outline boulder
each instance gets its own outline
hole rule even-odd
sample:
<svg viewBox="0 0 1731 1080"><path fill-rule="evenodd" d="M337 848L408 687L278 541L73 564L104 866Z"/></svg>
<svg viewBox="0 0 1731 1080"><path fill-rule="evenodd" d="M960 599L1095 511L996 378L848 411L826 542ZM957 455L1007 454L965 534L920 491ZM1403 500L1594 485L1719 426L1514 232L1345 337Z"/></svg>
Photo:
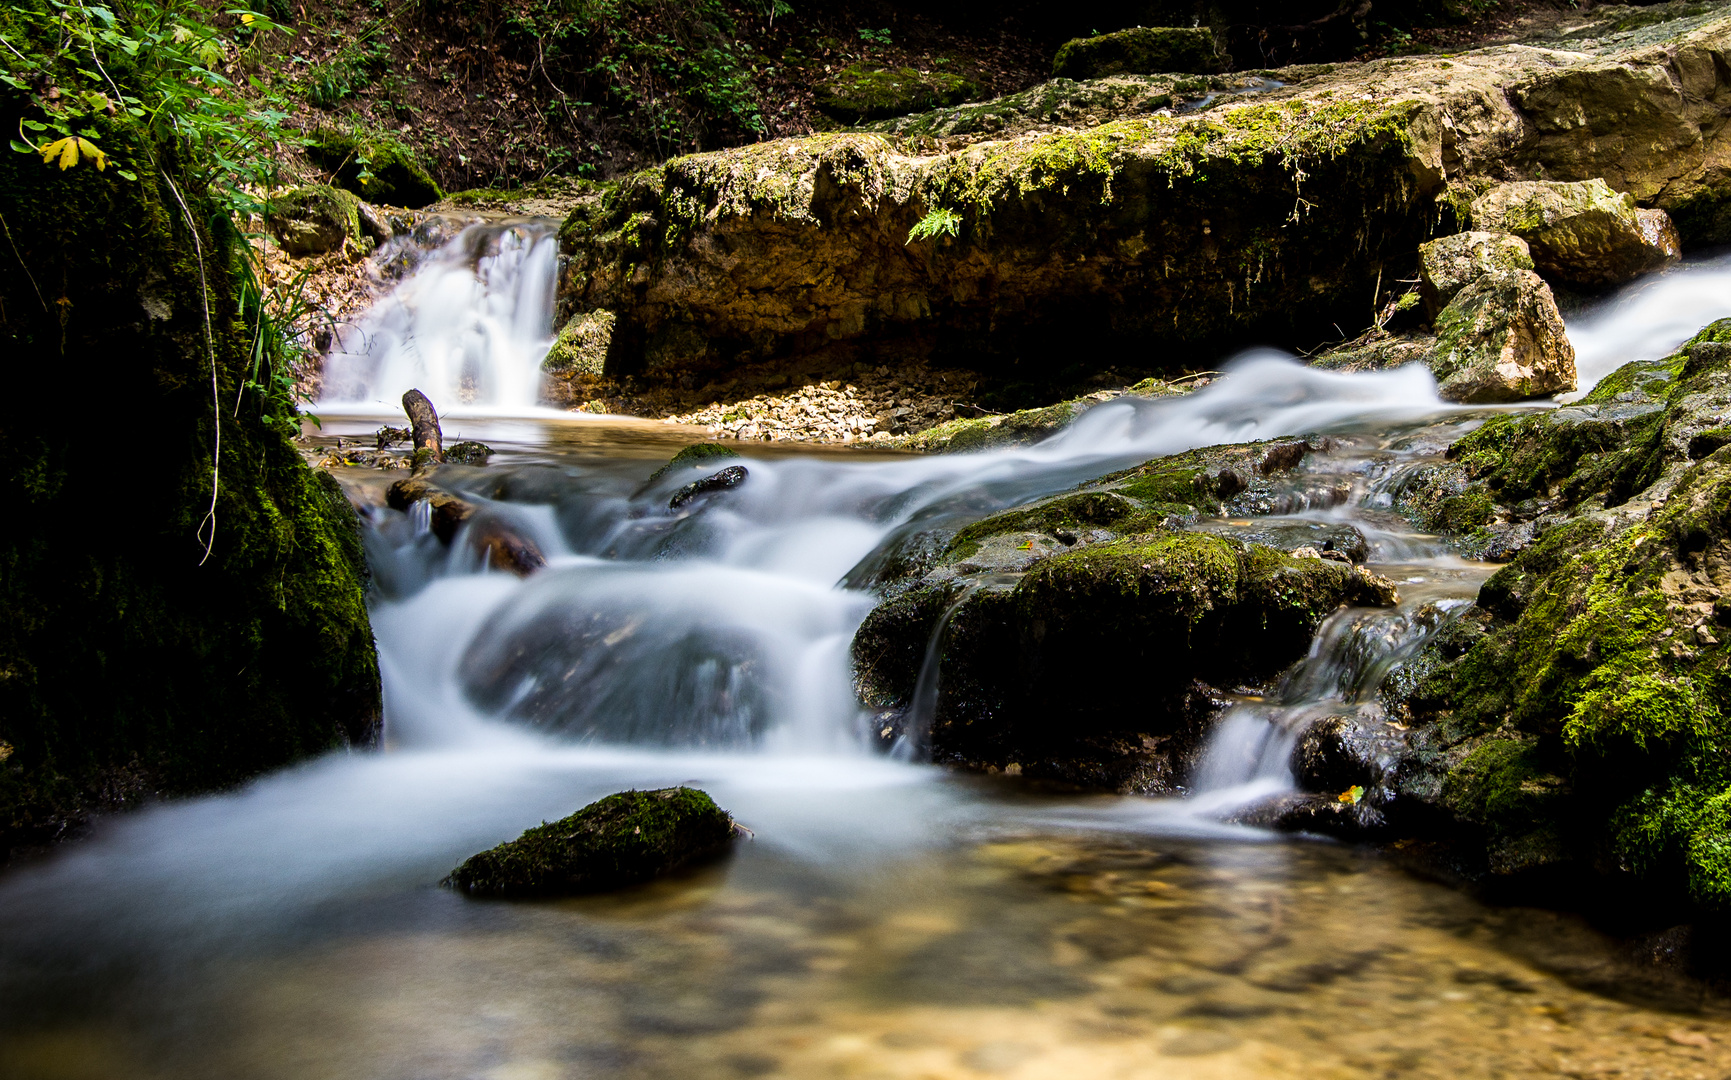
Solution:
<svg viewBox="0 0 1731 1080"><path fill-rule="evenodd" d="M1056 80L1017 94L878 123L870 132L829 133L683 157L623 179L604 205L574 213L561 235L560 316L606 310L616 317L606 374L680 386L752 365L813 372L930 356L1030 383L1055 375L1055 356L1221 354L1244 342L1307 347L1363 322L1366 295L1401 276L1440 218L1466 216L1447 191L1471 190L1488 178L1601 179L1673 215L1686 244L1731 241L1731 185L1710 149L1727 120L1731 20L1699 17L1561 50L1519 46L1272 71L1257 87L1222 76L1118 75L1092 81ZM1181 107L1198 84L1214 97L1203 110ZM934 213L954 227L909 236Z"/></svg>
<svg viewBox="0 0 1731 1080"><path fill-rule="evenodd" d="M1469 231L1431 241L1420 246L1420 283L1423 300L1433 320L1462 288L1488 274L1535 268L1527 243L1518 237L1505 233Z"/></svg>
<svg viewBox="0 0 1731 1080"><path fill-rule="evenodd" d="M517 897L600 892L639 883L726 851L739 830L731 817L699 789L676 787L650 791L630 791L608 796L563 819L529 829L516 839L468 858L441 883L472 896Z"/></svg>
<svg viewBox="0 0 1731 1080"><path fill-rule="evenodd" d="M1573 347L1568 340L1562 318L1548 286L1534 271L1516 268L1486 273L1460 289L1439 314L1431 367L1443 399L1464 403L1495 403L1522 400L1574 389L1576 376Z"/></svg>
<svg viewBox="0 0 1731 1080"><path fill-rule="evenodd" d="M820 110L838 120L849 123L890 118L958 104L979 95L979 86L963 76L949 72L923 71L909 67L890 69L859 62L845 68L817 87L815 103Z"/></svg>
<svg viewBox="0 0 1731 1080"><path fill-rule="evenodd" d="M1512 233L1528 242L1538 272L1566 283L1588 287L1616 285L1679 259L1681 253L1676 231L1662 210L1640 211L1633 195L1615 193L1601 178L1571 183L1536 181L1496 185L1473 202L1470 213L1474 228Z"/></svg>
<svg viewBox="0 0 1731 1080"><path fill-rule="evenodd" d="M1077 545L1036 562L1012 584L997 576L958 590L944 583L913 588L879 607L864 621L854 641L856 687L865 705L878 711L881 731L909 731L911 738L927 738L934 759L983 769L1016 766L1021 774L1116 790L1161 791L1178 787L1221 699L1210 683L1233 686L1272 675L1305 653L1319 621L1342 604L1392 603L1393 585L1339 562L1303 558L1221 536L1158 529L1117 540ZM938 687L931 716L909 716L919 672L933 634L937 634Z"/></svg>
<svg viewBox="0 0 1731 1080"><path fill-rule="evenodd" d="M305 151L312 162L334 176L334 184L375 204L416 208L428 205L442 198L442 192L418 153L394 136L371 132L326 129L311 134Z"/></svg>
<svg viewBox="0 0 1731 1080"><path fill-rule="evenodd" d="M1054 61L1053 77L1084 80L1119 74L1146 74L1169 73L1207 74L1225 71L1231 65L1212 29L1205 27L1138 27L1115 32L1071 40L1059 48Z"/></svg>
<svg viewBox="0 0 1731 1080"><path fill-rule="evenodd" d="M266 227L281 249L290 256L305 257L339 250L347 242L360 246L364 237L360 216L360 201L349 192L327 185L308 185L271 198L266 218Z"/></svg>

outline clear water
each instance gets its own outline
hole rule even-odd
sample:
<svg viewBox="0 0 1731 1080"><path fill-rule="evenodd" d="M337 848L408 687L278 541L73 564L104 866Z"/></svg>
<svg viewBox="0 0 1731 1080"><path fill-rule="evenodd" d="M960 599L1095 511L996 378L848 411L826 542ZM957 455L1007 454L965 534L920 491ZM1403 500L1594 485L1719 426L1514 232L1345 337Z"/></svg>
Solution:
<svg viewBox="0 0 1731 1080"><path fill-rule="evenodd" d="M683 440L661 425L572 419L466 419L457 432L501 449L491 466L455 476L490 520L534 538L550 564L525 580L485 569L462 533L447 552L414 517L375 507L368 546L381 588L374 614L386 690L386 749L314 760L225 795L177 802L102 823L90 838L0 877L0 1077L150 1077L1125 1076L1725 1075L1731 1026L1699 989L1635 971L1617 946L1566 915L1494 908L1347 847L1229 824L1236 809L1290 787L1290 740L1316 710L1370 707L1375 680L1418 636L1417 608L1469 599L1489 568L1462 561L1388 512L1390 486L1486 413L1447 408L1422 370L1354 376L1315 372L1268 353L1239 357L1223 380L1186 399L1105 404L1041 446L970 456L920 458L752 449L748 483L681 516L664 510L682 475L645 487L643 478ZM1188 800L1063 795L872 753L848 687L847 642L873 600L835 584L898 529L976 517L1150 457L1210 443L1329 431L1337 449L1306 460L1304 482L1344 496L1290 501L1287 525L1357 524L1370 539L1372 567L1403 582L1399 612L1342 612L1273 692L1228 712ZM614 790L678 783L701 785L756 833L728 863L617 896L518 904L468 902L434 883L463 857ZM1583 335L1633 336L1614 314ZM374 495L388 473L345 478Z"/></svg>

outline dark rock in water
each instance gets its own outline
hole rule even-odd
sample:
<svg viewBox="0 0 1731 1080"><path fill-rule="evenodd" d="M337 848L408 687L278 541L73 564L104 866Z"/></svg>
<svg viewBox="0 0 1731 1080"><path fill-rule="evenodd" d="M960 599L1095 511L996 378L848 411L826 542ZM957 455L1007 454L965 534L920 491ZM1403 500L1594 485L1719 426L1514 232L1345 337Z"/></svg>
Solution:
<svg viewBox="0 0 1731 1080"><path fill-rule="evenodd" d="M484 465L495 452L485 444L473 441L461 441L446 447L443 452L445 462L455 464Z"/></svg>
<svg viewBox="0 0 1731 1080"><path fill-rule="evenodd" d="M1197 527L1219 535L1233 536L1247 543L1262 544L1290 552L1296 549L1313 548L1324 558L1340 558L1353 563L1362 563L1369 555L1369 545L1363 533L1351 524L1287 519L1250 519L1243 522L1208 523Z"/></svg>
<svg viewBox="0 0 1731 1080"><path fill-rule="evenodd" d="M749 476L748 470L742 466L731 466L710 476L682 487L670 498L669 509L679 509L703 494L730 489L744 482Z"/></svg>
<svg viewBox="0 0 1731 1080"><path fill-rule="evenodd" d="M648 477L646 484L652 484L676 469L705 464L713 461L741 457L737 451L724 445L713 443L698 443L683 448L666 463Z"/></svg>
<svg viewBox="0 0 1731 1080"><path fill-rule="evenodd" d="M435 485L422 474L397 480L386 491L387 506L405 512L416 502L426 501L430 505L432 530L444 543L450 543L458 528L475 514L474 504Z"/></svg>
<svg viewBox="0 0 1731 1080"><path fill-rule="evenodd" d="M699 860L726 852L740 827L701 790L677 787L650 791L628 791L603 798L568 817L527 830L520 837L467 859L442 882L469 895L507 897L601 892L643 882Z"/></svg>
<svg viewBox="0 0 1731 1080"><path fill-rule="evenodd" d="M1209 683L1228 685L1271 675L1305 653L1318 623L1342 603L1377 605L1393 600L1393 585L1355 568L1316 558L1305 559L1220 536L1159 530L1121 540L1058 548L1015 580L1006 575L959 590L944 582L912 588L873 611L853 641L857 689L866 706L879 710L880 727L897 728L890 714L909 708L932 634L942 624L936 652L941 678L931 720L930 747L938 761L1016 770L1025 775L1111 789L1157 791L1175 788L1220 699Z"/></svg>
<svg viewBox="0 0 1731 1080"><path fill-rule="evenodd" d="M1340 794L1356 786L1367 787L1380 782L1407 747L1401 732L1390 728L1384 721L1353 715L1331 715L1316 721L1302 735L1294 749L1291 763L1295 778L1308 791Z"/></svg>
<svg viewBox="0 0 1731 1080"><path fill-rule="evenodd" d="M1230 63L1219 44L1212 29L1205 27L1136 27L1130 29L1071 40L1059 48L1054 60L1053 77L1082 80L1120 74L1154 74L1167 73L1210 74L1225 71Z"/></svg>
<svg viewBox="0 0 1731 1080"><path fill-rule="evenodd" d="M474 548L485 555L491 568L512 572L521 578L545 566L546 560L538 545L531 539L517 532L507 523L497 518L488 518L477 523L469 534L468 541Z"/></svg>

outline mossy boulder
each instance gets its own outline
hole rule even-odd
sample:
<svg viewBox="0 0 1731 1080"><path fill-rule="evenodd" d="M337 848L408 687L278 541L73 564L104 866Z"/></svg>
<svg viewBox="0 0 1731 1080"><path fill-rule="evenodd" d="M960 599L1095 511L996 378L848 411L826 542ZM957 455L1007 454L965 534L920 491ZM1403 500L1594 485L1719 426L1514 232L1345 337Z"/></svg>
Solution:
<svg viewBox="0 0 1731 1080"><path fill-rule="evenodd" d="M909 737L928 740L934 759L975 768L1005 768L1085 786L1157 792L1179 788L1220 697L1213 685L1234 686L1270 676L1304 653L1320 620L1344 603L1390 603L1393 589L1359 569L1208 534L1157 530L1046 557L1011 584L1001 577L964 586L946 582L908 590L873 611L856 634L853 652L858 693L878 713L880 732L909 733L908 725L931 725ZM939 682L931 716L909 715L920 668L932 634L938 633Z"/></svg>
<svg viewBox="0 0 1731 1080"><path fill-rule="evenodd" d="M360 214L360 200L347 191L327 185L309 185L272 197L266 219L267 228L282 250L292 256L302 257L327 253L342 248L345 242L359 247L365 239Z"/></svg>
<svg viewBox="0 0 1731 1080"><path fill-rule="evenodd" d="M1515 268L1487 273L1461 288L1436 317L1437 336L1430 367L1438 382L1438 394L1447 400L1465 403L1494 403L1523 400L1575 389L1575 354L1549 286L1534 271Z"/></svg>
<svg viewBox="0 0 1731 1080"><path fill-rule="evenodd" d="M1723 706L1731 679L1731 606L1722 599L1721 576L1731 554L1731 451L1700 441L1731 403L1731 320L1709 326L1671 357L1626 365L1575 406L1541 415L1498 417L1451 447L1458 500L1471 497L1503 535L1526 531L1510 562L1483 584L1475 606L1440 630L1426 649L1401 664L1385 683L1384 703L1402 730L1399 747L1385 754L1388 819L1396 831L1447 843L1453 864L1492 876L1575 881L1587 874L1637 890L1647 906L1717 912L1731 909L1731 873L1723 853L1731 825L1723 810L1731 801L1731 722Z"/></svg>
<svg viewBox="0 0 1731 1080"><path fill-rule="evenodd" d="M276 356L253 368L251 308L243 309L233 274L244 254L244 239L199 190L178 142L155 141L124 118L97 121L96 140L116 163L140 173L137 182L86 167L57 171L30 154L0 159L0 208L16 252L0 266L0 336L17 369L0 411L0 481L10 512L0 551L0 740L13 749L0 768L0 851L52 840L91 812L130 805L145 796L215 790L335 747L372 745L380 732L379 680L365 599L367 575L358 520L333 478L308 468L291 441L297 425L271 417L249 382L271 382ZM111 434L137 432L142 409L150 416L150 452L118 478ZM100 391L81 395L77 425L40 406L62 394L69 370ZM193 224L156 166L175 179Z"/></svg>
<svg viewBox="0 0 1731 1080"><path fill-rule="evenodd" d="M372 203L417 208L430 205L442 198L442 192L418 152L394 136L375 132L329 129L313 133L306 148L307 156L319 167L333 174L338 186Z"/></svg>
<svg viewBox="0 0 1731 1080"><path fill-rule="evenodd" d="M1138 27L1086 38L1073 39L1059 48L1053 64L1053 77L1080 80L1093 79L1111 75L1173 73L1204 74L1223 72L1230 66L1230 60L1221 48L1213 30L1207 27Z"/></svg>
<svg viewBox="0 0 1731 1080"><path fill-rule="evenodd" d="M939 71L924 71L910 67L886 68L865 63L857 63L844 68L817 87L815 102L820 110L838 120L849 123L890 118L958 104L979 95L979 86L962 75Z"/></svg>
<svg viewBox="0 0 1731 1080"><path fill-rule="evenodd" d="M685 786L649 791L630 791L608 796L563 819L529 829L516 839L468 858L442 882L471 896L520 897L601 892L637 884L725 852L735 838L737 825L706 793Z"/></svg>
<svg viewBox="0 0 1731 1080"><path fill-rule="evenodd" d="M1470 215L1475 228L1515 234L1528 242L1538 272L1564 282L1588 287L1616 285L1676 260L1681 250L1676 231L1662 209L1640 210L1633 195L1614 192L1602 178L1572 183L1538 181L1497 184L1473 202Z"/></svg>
<svg viewBox="0 0 1731 1080"><path fill-rule="evenodd" d="M1534 266L1527 243L1511 234L1482 231L1469 231L1430 241L1420 247L1420 284L1423 301L1433 319L1466 286L1486 275L1506 273L1516 270L1533 270Z"/></svg>
<svg viewBox="0 0 1731 1080"><path fill-rule="evenodd" d="M949 361L1034 384L1053 370L1052 356L1216 356L1248 342L1306 348L1365 322L1366 296L1415 270L1413 252L1439 230L1455 229L1488 181L1543 176L1573 181L1602 178L1643 205L1664 209L1731 193L1707 149L1728 118L1719 79L1731 42L1731 21L1690 20L1636 46L1625 40L1565 51L1508 47L1267 72L1255 88L1226 76L1115 76L1088 82L1057 80L1012 96L877 123L870 132L831 133L679 158L622 180L600 211L574 215L562 234L561 316L605 308L618 316L607 374L672 384L764 362L812 373L905 358ZM933 213L954 228L909 234Z"/></svg>

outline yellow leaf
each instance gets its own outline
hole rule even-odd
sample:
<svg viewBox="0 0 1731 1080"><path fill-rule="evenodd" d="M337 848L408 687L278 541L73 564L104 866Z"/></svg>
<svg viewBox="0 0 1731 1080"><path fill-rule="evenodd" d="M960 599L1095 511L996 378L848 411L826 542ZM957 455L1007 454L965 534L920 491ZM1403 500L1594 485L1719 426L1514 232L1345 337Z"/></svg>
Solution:
<svg viewBox="0 0 1731 1080"><path fill-rule="evenodd" d="M85 157L93 161L97 170L102 172L105 168L107 163L106 154L86 139L81 138L77 140L79 149Z"/></svg>
<svg viewBox="0 0 1731 1080"><path fill-rule="evenodd" d="M1365 789L1360 785L1354 785L1338 796L1338 801L1342 803L1356 804L1360 802L1364 794Z"/></svg>
<svg viewBox="0 0 1731 1080"><path fill-rule="evenodd" d="M64 171L77 163L79 150L76 139L69 137L60 141L64 145L60 153L58 165L60 170Z"/></svg>
<svg viewBox="0 0 1731 1080"><path fill-rule="evenodd" d="M241 20L244 25L251 25L256 19L256 15L250 12L241 14Z"/></svg>

